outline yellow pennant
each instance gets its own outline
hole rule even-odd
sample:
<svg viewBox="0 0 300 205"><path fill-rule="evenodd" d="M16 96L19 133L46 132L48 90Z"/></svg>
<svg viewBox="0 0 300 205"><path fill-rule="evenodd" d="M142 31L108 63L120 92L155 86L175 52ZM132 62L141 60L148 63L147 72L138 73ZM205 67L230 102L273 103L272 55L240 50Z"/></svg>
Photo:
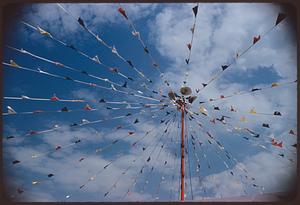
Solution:
<svg viewBox="0 0 300 205"><path fill-rule="evenodd" d="M10 65L16 68L20 68L20 67L17 63L12 60L10 60Z"/></svg>
<svg viewBox="0 0 300 205"><path fill-rule="evenodd" d="M252 114L257 114L257 113L255 109L256 108L252 108L249 113Z"/></svg>
<svg viewBox="0 0 300 205"><path fill-rule="evenodd" d="M38 26L38 28L37 26L38 31L41 35L50 36L50 33L44 30Z"/></svg>
<svg viewBox="0 0 300 205"><path fill-rule="evenodd" d="M271 87L274 87L279 86L279 83L273 83L272 82Z"/></svg>
<svg viewBox="0 0 300 205"><path fill-rule="evenodd" d="M202 113L207 115L207 110L202 106L200 106L199 111Z"/></svg>

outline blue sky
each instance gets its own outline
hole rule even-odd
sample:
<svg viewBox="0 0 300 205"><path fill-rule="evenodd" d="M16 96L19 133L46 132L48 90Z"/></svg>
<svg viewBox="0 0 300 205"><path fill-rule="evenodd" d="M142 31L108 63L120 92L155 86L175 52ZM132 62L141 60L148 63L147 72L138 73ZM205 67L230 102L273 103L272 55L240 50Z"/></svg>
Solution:
<svg viewBox="0 0 300 205"><path fill-rule="evenodd" d="M63 99L74 99L83 98L100 111L64 113L44 113L33 115L21 115L3 116L4 124L4 136L15 135L16 139L3 141L8 196L20 201L118 201L122 200L137 201L170 200L178 200L179 144L173 143L179 140L178 115L167 138L158 138L166 127L160 121L166 113L156 109L156 118L151 118L151 112L137 113L141 110L107 110L104 104L90 102L103 98L110 101L124 101L150 103L155 102L86 86L4 66L4 96L18 96L25 95L31 97L49 98L54 94ZM201 115L197 118L210 133L249 171L249 175L256 178L255 183L264 187L264 193L287 191L295 173L295 165L277 155L283 152L269 143L271 136L283 141L285 148L293 150L292 144L296 143L296 136L287 135L290 129L296 129L296 85L288 85L264 91L260 93L235 97L204 105L211 117L219 117L223 114L232 117L227 121L236 126L244 126L259 132L261 136L257 143L266 146L270 153L254 145L253 139L247 141L241 137L250 135L227 130L221 123L212 124L207 117ZM71 43L80 50L91 56L99 55L99 60L110 66L118 67L122 73L134 78L135 82L128 82L129 87L137 90L143 80L126 64L120 60L79 26L73 18L65 14L56 4L32 4L24 7L15 24L9 24L8 31L5 35L4 44L28 51L32 53L99 76L108 78L112 81L123 84L124 78L109 73L103 67L92 62L70 49L56 43L20 23L19 20L23 20L35 26L39 26L66 43ZM244 49L252 42L252 38L274 25L280 7L269 4L221 4L200 4L191 59L188 85L193 88L193 92L209 79L223 64L230 62L235 53ZM242 90L269 85L274 82L283 82L296 80L296 47L292 37L287 19L279 25L233 65L217 80L200 93L196 102L191 109L195 111L199 109L199 101ZM124 4L124 8L137 29L174 90L179 90L183 80L186 66L184 59L189 55L186 46L191 37L190 29L194 19L192 11L193 4ZM194 199L240 196L244 194L243 189L250 195L259 194L261 190L253 188L252 184L241 181L243 173L238 170L237 162L232 164L227 160L230 169L234 170L235 176L231 176L223 162L226 158L224 151L217 155L218 147L207 142L207 138L194 123L187 121L188 133L195 132L194 136L204 144L194 152L190 144L192 182L194 189ZM151 65L148 57L136 38L132 34L129 25L119 13L117 4L61 4L76 16L80 16L92 31L97 34L110 45L115 45L121 55L130 60L154 82L150 86L157 91L160 87L166 96L168 91ZM108 84L19 53L4 47L4 63L12 59L22 66L34 69L40 68L45 71L104 86ZM66 106L70 109L82 109L86 104L76 103L4 100L3 109L6 113L6 106L10 106L18 112L38 110L58 110ZM68 126L83 119L95 120L127 114L129 112L138 114L132 117L81 127L76 130ZM44 153L59 145L63 146L73 142L79 138L83 140L80 144L34 159L30 156L35 153ZM64 127L60 131L28 137L21 137L30 130L46 130L56 124ZM128 131L135 131L135 135L129 137L99 154L95 153L95 149L109 144L114 140L127 135ZM283 118L257 115L240 114L249 111L254 106L258 112L271 113L277 110L284 114ZM119 160L100 174L83 189L78 187L115 158ZM127 169L133 159L137 159L134 165L121 179L108 197L103 197L123 171ZM146 169L140 176L130 196L125 199L122 198L144 164ZM233 105L240 113L215 112L212 105L218 106L224 110ZM132 148L129 144L142 137L151 129L155 130L142 141L137 148ZM201 164L200 173L196 172L196 155L199 156ZM294 152L285 151L285 158L296 159ZM187 178L187 200L191 199L189 179ZM260 126L263 122L271 125L271 129L265 129ZM248 122L244 124L239 120L241 116L247 116ZM10 162L18 158L22 163L13 166ZM153 148L154 154L150 162L145 163ZM122 124L129 127L115 131L115 127ZM150 181L143 193L140 192L146 180ZM21 186L25 192L19 195L16 191ZM147 178L152 166L156 167L148 180ZM144 95L160 97L152 93L144 91ZM160 148L165 142L165 146L157 158ZM81 163L77 161L82 157L88 158ZM47 178L48 173L54 173L55 177ZM37 185L32 185L32 181L42 181ZM132 124L137 117L141 123ZM207 162L212 163L212 168L208 169ZM160 186L161 176L166 178ZM126 107L123 105L112 105L112 107ZM174 153L177 149L177 157L174 161ZM175 110L170 105L169 111ZM141 147L148 147L144 152ZM168 164L162 165L166 159Z"/></svg>

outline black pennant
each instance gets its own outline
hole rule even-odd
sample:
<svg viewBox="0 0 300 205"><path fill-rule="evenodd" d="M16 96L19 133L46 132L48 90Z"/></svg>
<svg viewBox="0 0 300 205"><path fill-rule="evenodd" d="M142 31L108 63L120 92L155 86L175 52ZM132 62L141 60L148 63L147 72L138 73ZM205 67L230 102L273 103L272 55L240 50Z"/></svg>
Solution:
<svg viewBox="0 0 300 205"><path fill-rule="evenodd" d="M282 13L279 13L277 18L276 21L275 26L279 24L280 22L286 18L286 14Z"/></svg>
<svg viewBox="0 0 300 205"><path fill-rule="evenodd" d="M78 23L83 27L85 28L85 25L83 20L79 17L78 19Z"/></svg>
<svg viewBox="0 0 300 205"><path fill-rule="evenodd" d="M193 10L193 12L196 18L198 11L198 6L196 6L192 8Z"/></svg>
<svg viewBox="0 0 300 205"><path fill-rule="evenodd" d="M225 71L228 67L228 65L223 65L221 66L223 71Z"/></svg>
<svg viewBox="0 0 300 205"><path fill-rule="evenodd" d="M134 67L131 61L129 60L127 60L127 63L132 67Z"/></svg>

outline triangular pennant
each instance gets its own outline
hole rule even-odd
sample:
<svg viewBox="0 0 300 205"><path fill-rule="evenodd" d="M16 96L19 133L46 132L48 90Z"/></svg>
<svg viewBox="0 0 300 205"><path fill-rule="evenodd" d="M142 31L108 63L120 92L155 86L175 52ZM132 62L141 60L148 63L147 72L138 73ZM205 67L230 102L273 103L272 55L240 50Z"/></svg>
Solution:
<svg viewBox="0 0 300 205"><path fill-rule="evenodd" d="M86 107L85 105L84 110L90 110L88 111L92 110L92 107L90 105L86 104Z"/></svg>
<svg viewBox="0 0 300 205"><path fill-rule="evenodd" d="M38 26L37 27L38 32L42 35L49 36L50 36L52 35L48 32L44 30Z"/></svg>
<svg viewBox="0 0 300 205"><path fill-rule="evenodd" d="M144 47L144 50L148 55L149 51L147 47Z"/></svg>
<svg viewBox="0 0 300 205"><path fill-rule="evenodd" d="M192 44L190 43L188 43L187 46L189 50L191 50Z"/></svg>
<svg viewBox="0 0 300 205"><path fill-rule="evenodd" d="M11 106L7 106L7 112L10 114L16 114L17 113Z"/></svg>
<svg viewBox="0 0 300 205"><path fill-rule="evenodd" d="M263 123L262 126L268 128L270 128L269 124Z"/></svg>
<svg viewBox="0 0 300 205"><path fill-rule="evenodd" d="M85 26L84 22L81 18L80 16L78 19L79 20L77 20L80 25L85 28Z"/></svg>
<svg viewBox="0 0 300 205"><path fill-rule="evenodd" d="M20 67L17 63L12 60L11 59L9 64L13 67L17 68L21 68Z"/></svg>
<svg viewBox="0 0 300 205"><path fill-rule="evenodd" d="M279 24L281 21L285 19L287 15L283 13L279 13L276 20L275 26Z"/></svg>
<svg viewBox="0 0 300 205"><path fill-rule="evenodd" d="M274 87L279 86L279 83L273 83L272 82L271 87Z"/></svg>
<svg viewBox="0 0 300 205"><path fill-rule="evenodd" d="M223 71L225 71L228 67L228 65L223 65L221 66Z"/></svg>
<svg viewBox="0 0 300 205"><path fill-rule="evenodd" d="M257 114L256 110L254 109L256 108L252 108L249 112L251 114Z"/></svg>
<svg viewBox="0 0 300 205"><path fill-rule="evenodd" d="M198 6L196 6L192 8L193 12L196 18L198 11Z"/></svg>
<svg viewBox="0 0 300 205"><path fill-rule="evenodd" d="M93 61L99 64L101 64L101 63L97 55L95 55L92 59Z"/></svg>
<svg viewBox="0 0 300 205"><path fill-rule="evenodd" d="M259 41L260 40L260 36L259 34L256 38L256 35L253 39L253 45Z"/></svg>
<svg viewBox="0 0 300 205"><path fill-rule="evenodd" d="M119 7L118 12L119 10L119 14L120 12L128 21L128 18L125 11L122 7Z"/></svg>
<svg viewBox="0 0 300 205"><path fill-rule="evenodd" d="M279 111L275 111L274 114L274 115L281 116L281 113Z"/></svg>

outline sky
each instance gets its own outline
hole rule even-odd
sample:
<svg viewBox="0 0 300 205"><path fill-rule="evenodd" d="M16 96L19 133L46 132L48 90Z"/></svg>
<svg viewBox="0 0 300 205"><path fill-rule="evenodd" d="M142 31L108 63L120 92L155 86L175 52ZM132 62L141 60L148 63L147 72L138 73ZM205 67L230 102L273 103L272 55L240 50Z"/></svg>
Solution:
<svg viewBox="0 0 300 205"><path fill-rule="evenodd" d="M12 200L48 202L67 201L175 201L179 199L180 143L179 127L180 114L172 104L163 110L153 108L135 109L126 109L126 105L108 105L120 110L107 110L105 104L97 102L102 98L108 101L125 101L137 103L160 103L150 99L145 99L92 87L35 73L3 66L4 97L18 97L22 95L39 98L50 98L54 94L62 99L85 99L91 107L99 110L62 113L47 113L3 116L3 150L6 193ZM188 152L186 159L186 200L201 200L291 191L296 174L296 149L291 146L297 142L296 136L287 133L292 129L297 131L296 83L254 93L230 98L202 105L208 110L209 117L201 115L195 117L225 148L235 160L227 160L224 150L207 141L207 137L195 122L186 119L186 144ZM296 80L296 62L297 50L295 37L288 18L278 25L226 70L223 75L197 94L195 90L202 87L201 83L207 82L223 65L231 62L236 52L240 52L252 44L253 37L263 33L274 25L278 14L283 8L273 4L219 3L200 3L197 18L187 84L198 97L189 109L198 112L199 102L238 91L267 86L274 82L287 82ZM30 4L22 6L13 16L15 21L6 22L4 44L28 51L36 55L82 70L99 77L107 78L116 83L123 84L125 79L108 71L103 67L29 28L19 22L23 21L42 28L61 41L72 44L78 49L92 57L96 55L106 65L119 68L122 73L133 78L134 82L128 81L130 92L142 91L142 95L160 99L160 96L144 89L141 84L145 82L131 67L112 54L111 50L99 43L70 16L55 4ZM150 51L173 90L178 94L187 68L185 61L188 55L187 43L191 40L191 27L194 21L192 9L196 4L178 3L152 4L121 4ZM153 90L161 90L165 96L170 89L163 83L159 73L151 66L151 62L127 21L118 11L119 4L62 4L73 16L82 18L89 29L98 35L109 45L114 45L122 56L129 60L154 82L146 84ZM108 83L54 65L4 47L3 63L13 60L19 65L36 70L41 69L47 72L109 87ZM3 112L10 106L17 112L40 110L57 111L66 106L70 110L83 109L86 103L52 102L42 101L9 100L3 101ZM244 126L261 134L257 140L243 132L236 132L219 122L212 124L209 119L223 115L230 116L227 122L234 126ZM92 121L126 115L128 112L133 116L74 128L69 124L78 123L83 119ZM49 130L56 124L62 128L57 131L23 137L30 130ZM260 113L282 112L282 117L248 114L253 107ZM273 147L270 142L271 137L283 142L283 148ZM78 188L97 172L97 177L82 189ZM113 141L123 139L98 154L96 149L110 145ZM193 150L191 134L196 137L197 144ZM239 111L235 113L229 111L230 105ZM244 115L249 122L244 123L239 120ZM167 126L162 119L170 123L167 132L163 134ZM79 139L80 143L73 146L67 146ZM261 123L268 123L270 128L263 128ZM58 144L63 149L52 152ZM32 154L41 154L40 158L32 158ZM22 163L13 165L12 160L18 160ZM136 147L130 145L141 138ZM106 170L102 168L116 159ZM197 158L200 162L200 168L197 173ZM221 111L215 111L213 106L221 107ZM126 137L130 131L135 131L134 135ZM239 167L245 167L247 174L241 171ZM119 124L126 128L115 130ZM18 188L23 189L22 195L17 192ZM173 113L166 117L166 110ZM16 137L6 140L7 135ZM124 197L129 188L130 194ZM51 172L55 176L47 177ZM277 155L284 153L284 158ZM77 162L84 156L84 161ZM136 118L140 122L134 124ZM257 146L264 145L266 149ZM33 185L33 181L40 182Z"/></svg>

